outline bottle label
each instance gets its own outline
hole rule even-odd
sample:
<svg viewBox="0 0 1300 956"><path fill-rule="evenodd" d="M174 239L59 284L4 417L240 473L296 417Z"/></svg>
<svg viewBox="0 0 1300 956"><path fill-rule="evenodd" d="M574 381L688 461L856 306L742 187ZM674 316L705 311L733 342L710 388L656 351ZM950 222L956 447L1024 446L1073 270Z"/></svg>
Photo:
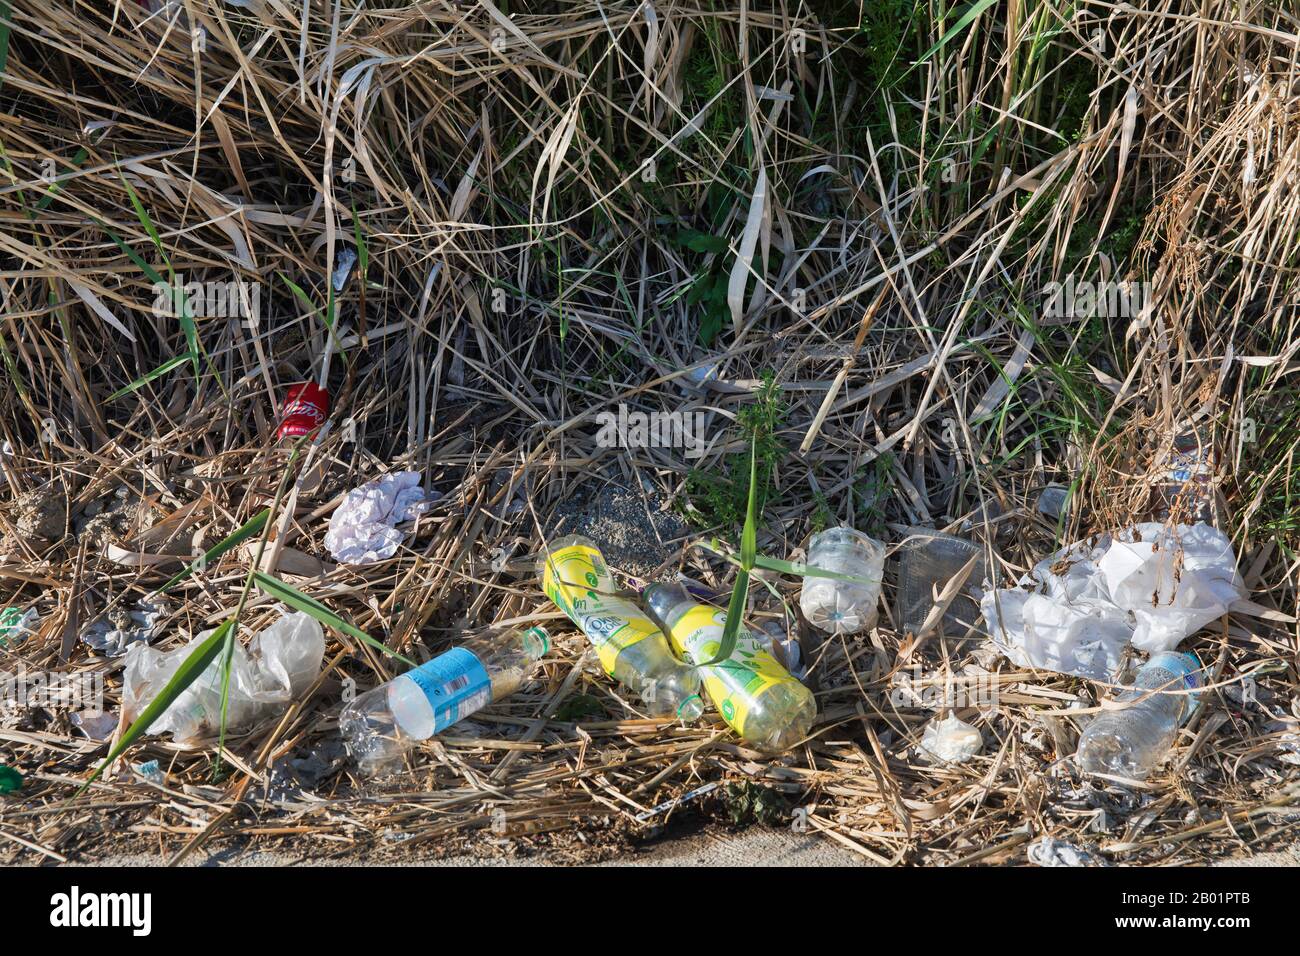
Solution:
<svg viewBox="0 0 1300 956"><path fill-rule="evenodd" d="M1180 684L1172 684L1166 689L1198 691L1203 685L1203 665L1193 654L1171 651L1157 653L1151 657L1143 669L1148 668L1165 670L1176 677ZM1199 695L1193 692L1190 696L1189 716L1199 702Z"/></svg>
<svg viewBox="0 0 1300 956"><path fill-rule="evenodd" d="M703 683L724 719L740 736L744 737L746 721L756 700L771 688L780 684L797 682L775 658L764 644L749 631L742 629L738 634L734 650L728 660L702 669ZM726 619L726 611L698 603L684 613L672 629L671 639L676 651L694 664L713 659L720 648Z"/></svg>
<svg viewBox="0 0 1300 956"><path fill-rule="evenodd" d="M433 708L435 722L434 733L438 733L487 705L492 699L491 682L488 672L476 655L464 648L455 648L412 670L405 675L419 686Z"/></svg>
<svg viewBox="0 0 1300 956"><path fill-rule="evenodd" d="M658 627L631 603L613 596L599 594L596 589L602 580L609 580L600 551L588 545L575 544L552 552L544 565L543 592L582 630L595 648L604 672L612 677L618 656L623 650L647 638L660 634Z"/></svg>

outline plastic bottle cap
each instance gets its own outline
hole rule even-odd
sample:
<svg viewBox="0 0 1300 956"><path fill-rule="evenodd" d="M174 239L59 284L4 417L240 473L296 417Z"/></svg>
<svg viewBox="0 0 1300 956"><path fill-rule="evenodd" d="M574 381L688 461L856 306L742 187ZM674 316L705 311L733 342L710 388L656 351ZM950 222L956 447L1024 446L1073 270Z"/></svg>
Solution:
<svg viewBox="0 0 1300 956"><path fill-rule="evenodd" d="M694 694L682 701L677 711L677 718L686 721L692 721L699 718L703 713L704 709L703 702L699 694Z"/></svg>
<svg viewBox="0 0 1300 956"><path fill-rule="evenodd" d="M540 657L549 652L551 646L548 632L543 628L539 626L534 626L524 631L523 635L526 645L530 637L541 641L541 649L537 656Z"/></svg>

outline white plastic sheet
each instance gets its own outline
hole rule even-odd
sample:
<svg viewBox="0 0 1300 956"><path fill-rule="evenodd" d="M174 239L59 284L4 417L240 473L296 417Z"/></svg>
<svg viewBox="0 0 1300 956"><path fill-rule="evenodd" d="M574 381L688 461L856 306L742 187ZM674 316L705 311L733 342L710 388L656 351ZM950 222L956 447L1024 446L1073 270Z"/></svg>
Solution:
<svg viewBox="0 0 1300 956"><path fill-rule="evenodd" d="M1208 524L1167 526L1157 523L1143 523L1116 533L1097 536L1072 545L1036 565L1014 588L989 591L980 606L995 646L1015 664L1104 681L1112 678L1129 643L1148 654L1173 649L1186 637L1227 613L1233 604L1246 596L1231 543L1223 533Z"/></svg>
<svg viewBox="0 0 1300 956"><path fill-rule="evenodd" d="M407 471L384 476L350 491L332 515L324 545L338 562L360 565L378 562L393 557L406 534L394 528L396 524L413 519L427 509L432 499L421 487L419 472Z"/></svg>
<svg viewBox="0 0 1300 956"><path fill-rule="evenodd" d="M319 673L326 648L321 624L303 612L285 615L254 637L247 649L237 642L232 653L227 713L227 730L240 731L285 709L292 700L307 689ZM148 729L150 734L172 733L174 741L185 746L197 745L217 734L222 720L223 660L220 654ZM213 632L196 635L186 646L165 653L141 643L131 644L125 659L123 705L128 721L133 720L152 702L190 654Z"/></svg>
<svg viewBox="0 0 1300 956"><path fill-rule="evenodd" d="M979 753L983 745L982 735L977 728L961 720L953 714L942 720L936 719L929 722L925 727L920 749L937 761L945 762L962 763Z"/></svg>

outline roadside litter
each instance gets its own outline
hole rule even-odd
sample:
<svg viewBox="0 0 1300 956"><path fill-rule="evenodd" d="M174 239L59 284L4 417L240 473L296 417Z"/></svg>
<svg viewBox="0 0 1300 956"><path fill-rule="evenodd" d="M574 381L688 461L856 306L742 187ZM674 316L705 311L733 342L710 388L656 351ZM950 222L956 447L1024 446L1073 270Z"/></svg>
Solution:
<svg viewBox="0 0 1300 956"><path fill-rule="evenodd" d="M898 552L899 567L897 624L901 630L915 634L922 630L935 605L935 593L944 591L973 559L974 564L965 581L960 583L937 627L948 636L962 637L980 619L978 602L986 576L985 563L981 547L968 540L928 528L910 527L905 530Z"/></svg>
<svg viewBox="0 0 1300 956"><path fill-rule="evenodd" d="M800 608L807 621L821 631L836 634L855 634L871 630L877 623L885 554L884 545L849 527L836 527L813 535L808 546L806 564L811 567L863 580L854 581L812 576L805 578L800 595Z"/></svg>
<svg viewBox="0 0 1300 956"><path fill-rule="evenodd" d="M515 692L550 648L549 635L540 626L521 631L491 632L467 639L459 646L357 697L343 709L338 725L349 752L364 773L372 775L399 769L403 756L419 742L441 732L484 707Z"/></svg>
<svg viewBox="0 0 1300 956"><path fill-rule="evenodd" d="M792 676L801 681L807 676L807 664L804 660L801 647L797 638L790 633L790 629L784 621L770 619L760 623L758 632L754 635L761 640L766 640L770 651Z"/></svg>
<svg viewBox="0 0 1300 956"><path fill-rule="evenodd" d="M1133 689L1119 696L1116 703L1128 703L1123 709L1105 711L1086 725L1079 741L1077 760L1083 770L1141 780L1155 769L1176 738L1179 728L1193 713L1198 703L1195 691L1203 686L1201 662L1193 655L1168 651L1155 655L1138 670Z"/></svg>
<svg viewBox="0 0 1300 956"><path fill-rule="evenodd" d="M699 674L674 656L659 626L630 601L617 595L615 584L599 548L588 539L575 535L561 538L546 548L537 568L545 594L577 625L594 647L604 672L637 694L653 716L674 716L690 723L703 713Z"/></svg>
<svg viewBox="0 0 1300 956"><path fill-rule="evenodd" d="M1072 545L1036 565L1015 587L992 590L982 598L981 609L994 645L1015 664L1107 682L1116 671L1129 644L1149 654L1174 649L1184 638L1227 613L1245 594L1230 540L1221 532L1206 524L1167 526L1146 522L1116 533L1095 536Z"/></svg>
<svg viewBox="0 0 1300 956"><path fill-rule="evenodd" d="M324 388L316 383L307 382L288 387L281 411L281 420L277 430L277 438L299 438L309 434L323 424L327 417L330 406L330 396Z"/></svg>
<svg viewBox="0 0 1300 956"><path fill-rule="evenodd" d="M1044 836L1029 845L1026 850L1027 859L1032 864L1045 867L1090 867L1108 865L1091 851L1054 837Z"/></svg>
<svg viewBox="0 0 1300 956"><path fill-rule="evenodd" d="M159 786L165 785L166 779L165 774L161 769L159 760L153 759L140 764L135 767L136 773L148 783Z"/></svg>
<svg viewBox="0 0 1300 956"><path fill-rule="evenodd" d="M0 647L16 648L35 632L36 626L39 622L39 614L34 608L24 611L17 607L7 607L0 611Z"/></svg>
<svg viewBox="0 0 1300 956"><path fill-rule="evenodd" d="M289 613L255 636L246 650L237 640L231 654L226 726L231 731L247 730L260 720L283 711L294 698L302 694L319 675L326 645L321 624L305 613ZM222 724L223 658L220 654L150 726L149 734L171 733L176 744L197 747L212 737ZM195 636L184 646L165 653L138 642L129 648L124 665L123 710L127 722L133 721L148 704L154 700L190 654L213 632L209 631Z"/></svg>
<svg viewBox="0 0 1300 956"><path fill-rule="evenodd" d="M363 565L390 559L407 535L394 526L423 514L438 496L425 494L418 471L405 471L382 476L348 492L343 501L333 512L324 543L335 560L346 564Z"/></svg>
<svg viewBox="0 0 1300 956"><path fill-rule="evenodd" d="M81 636L82 642L91 649L108 657L115 658L126 654L130 646L139 643L149 643L157 634L162 619L166 613L165 607L158 604L141 601L133 608L115 607L89 625Z"/></svg>
<svg viewBox="0 0 1300 956"><path fill-rule="evenodd" d="M930 721L925 727L920 748L927 755L938 762L962 763L977 755L983 747L983 737L978 729L953 715L941 720L937 718Z"/></svg>
<svg viewBox="0 0 1300 956"><path fill-rule="evenodd" d="M782 753L809 734L817 712L814 696L781 666L761 640L741 626L731 656L718 664L699 666L719 654L727 612L695 600L680 583L652 584L644 593L647 607L663 626L677 652L698 667L707 692L725 721L743 741L764 752Z"/></svg>
<svg viewBox="0 0 1300 956"><path fill-rule="evenodd" d="M0 794L4 794L16 792L22 787L24 779L22 774L13 768L6 765L0 764Z"/></svg>
<svg viewBox="0 0 1300 956"><path fill-rule="evenodd" d="M89 740L103 741L109 739L118 726L119 719L116 715L99 711L83 711L72 713L69 717L70 723L84 734Z"/></svg>

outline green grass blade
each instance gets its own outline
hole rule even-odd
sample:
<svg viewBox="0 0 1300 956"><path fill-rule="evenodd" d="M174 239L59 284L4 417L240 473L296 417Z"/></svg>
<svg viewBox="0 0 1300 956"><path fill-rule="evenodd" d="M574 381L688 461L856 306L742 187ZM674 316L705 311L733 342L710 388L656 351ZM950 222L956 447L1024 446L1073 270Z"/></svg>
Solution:
<svg viewBox="0 0 1300 956"><path fill-rule="evenodd" d="M8 0L0 0L0 85L2 85L6 66L9 46L10 32L11 6Z"/></svg>
<svg viewBox="0 0 1300 956"><path fill-rule="evenodd" d="M202 559L194 561L156 590L155 593L161 594L194 572L200 565L204 565L218 558L237 545L259 533L265 526L270 514L270 508L265 508L230 535L204 553Z"/></svg>
<svg viewBox="0 0 1300 956"><path fill-rule="evenodd" d="M354 237L358 255L357 270L359 285L364 286L369 262L369 251L361 229L355 203L352 204Z"/></svg>
<svg viewBox="0 0 1300 956"><path fill-rule="evenodd" d="M108 396L107 401L111 402L136 391L148 383L160 377L175 368L184 364L191 359L191 355L187 353L172 358L161 365Z"/></svg>
<svg viewBox="0 0 1300 956"><path fill-rule="evenodd" d="M954 24L917 62L918 66L928 60L973 22L975 18L994 4L997 0L976 0Z"/></svg>
<svg viewBox="0 0 1300 956"><path fill-rule="evenodd" d="M279 272L280 277L293 293L303 304L309 311L310 315L314 317L319 310L305 291L282 272Z"/></svg>
<svg viewBox="0 0 1300 956"><path fill-rule="evenodd" d="M718 653L709 661L701 662L699 666L709 666L729 659L734 651L746 604L749 585L749 572L755 565L756 551L757 443L752 441L749 482L745 519L741 540L740 566L736 582L729 604Z"/></svg>
<svg viewBox="0 0 1300 956"><path fill-rule="evenodd" d="M325 626L349 635L371 646L382 653L401 661L411 667L416 666L414 662L394 651L341 617L320 602L273 576L255 570L253 577L255 585L265 593L298 610L308 614Z"/></svg>
<svg viewBox="0 0 1300 956"><path fill-rule="evenodd" d="M62 183L54 182L46 191L36 205L36 211L43 211L51 204L56 197L61 187ZM80 167L85 161L89 154L85 147L80 147L70 162L70 166L74 170Z"/></svg>
<svg viewBox="0 0 1300 956"><path fill-rule="evenodd" d="M204 671L226 644L227 640L233 640L235 619L231 618L224 622L187 657L170 680L129 727L104 760L77 792L82 792L94 782L131 744L135 742Z"/></svg>
<svg viewBox="0 0 1300 956"><path fill-rule="evenodd" d="M170 287L170 283L161 276L153 267L143 260L135 250L117 235L107 228L105 223L97 221L105 233L145 274L153 283Z"/></svg>
<svg viewBox="0 0 1300 956"><path fill-rule="evenodd" d="M161 237L134 189L123 173L119 169L119 175L128 195L138 219L150 238L163 261L168 264L169 272L171 271L169 259L162 244Z"/></svg>
<svg viewBox="0 0 1300 956"><path fill-rule="evenodd" d="M183 291L176 288L169 282L168 284L176 307L177 317L186 338L189 356L192 362L196 386L200 377L200 346L196 324L185 303ZM170 277L174 272L160 236L148 213L128 179L119 171L120 177L129 197L138 219L153 243L160 257L166 265Z"/></svg>

